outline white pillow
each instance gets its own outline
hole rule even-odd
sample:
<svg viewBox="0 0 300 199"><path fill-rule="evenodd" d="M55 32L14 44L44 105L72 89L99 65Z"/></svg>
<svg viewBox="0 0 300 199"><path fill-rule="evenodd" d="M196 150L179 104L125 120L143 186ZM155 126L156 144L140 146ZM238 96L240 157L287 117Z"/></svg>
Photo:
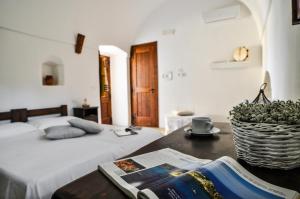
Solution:
<svg viewBox="0 0 300 199"><path fill-rule="evenodd" d="M25 123L19 122L15 123L1 124L0 127L0 138L3 138L10 137L18 135L29 132L33 131L38 130L38 129L31 125Z"/></svg>
<svg viewBox="0 0 300 199"><path fill-rule="evenodd" d="M101 127L98 123L91 121L84 120L84 119L77 118L75 119L69 120L70 125L76 128L78 128L84 130L86 133L91 134L97 134L103 131L103 127Z"/></svg>
<svg viewBox="0 0 300 199"><path fill-rule="evenodd" d="M71 125L67 122L70 120L75 118L77 117L69 116L65 116L61 117L57 117L45 118L40 118L30 119L28 122L29 124L34 126L38 129L42 130L46 129L50 127L57 126L69 126Z"/></svg>
<svg viewBox="0 0 300 199"><path fill-rule="evenodd" d="M50 127L46 129L45 128L46 138L52 140L66 139L80 137L86 134L86 132L81 129L72 127L70 126L53 126L55 127Z"/></svg>

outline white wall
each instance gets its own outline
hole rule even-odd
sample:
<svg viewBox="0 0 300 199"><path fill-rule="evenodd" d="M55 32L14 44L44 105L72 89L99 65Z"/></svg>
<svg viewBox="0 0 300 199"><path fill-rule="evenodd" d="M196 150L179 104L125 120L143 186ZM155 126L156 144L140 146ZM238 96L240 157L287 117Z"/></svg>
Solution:
<svg viewBox="0 0 300 199"><path fill-rule="evenodd" d="M0 111L7 111L13 108L35 108L55 106L62 104L68 104L70 109L81 104L84 98L87 98L89 103L94 106L100 106L99 96L98 47L101 44L109 44L118 46L127 51L129 50L137 30L142 21L157 7L166 0L138 0L134 1L130 0L113 0L109 1L103 0L92 0L87 2L79 0L66 0L62 1L58 0L29 0L25 1L15 0L0 0ZM64 85L56 87L42 87L41 72L42 63L50 61L54 58L61 59L64 65ZM81 55L75 54L74 47L76 36L78 32L86 35L85 44Z"/></svg>
<svg viewBox="0 0 300 199"><path fill-rule="evenodd" d="M130 124L129 115L129 100L128 79L128 75L127 77L128 72L127 61L128 61L127 56L124 56L116 55L111 57L111 74L112 96L112 112L113 124L127 126Z"/></svg>
<svg viewBox="0 0 300 199"><path fill-rule="evenodd" d="M300 58L299 54L300 50L300 25L292 25L292 10L291 1L272 0L271 8L264 36L264 66L270 73L272 84L273 99L281 99L286 100L290 99L295 100L300 98Z"/></svg>
<svg viewBox="0 0 300 199"><path fill-rule="evenodd" d="M0 111L7 111L12 108L36 108L56 106L63 104L67 104L71 107L80 105L85 97L86 97L91 105L99 105L99 93L98 88L99 82L98 78L94 78L98 73L98 56L97 51L86 50L80 55L75 54L73 46L37 39L19 34L0 29L0 52L1 56L0 63L0 102ZM52 87L48 86L42 86L42 63L56 59L55 57L60 57L64 66L64 85Z"/></svg>
<svg viewBox="0 0 300 199"><path fill-rule="evenodd" d="M150 15L148 21L137 38L136 43L155 40L159 40L160 88L160 93L166 93L165 97L160 96L160 123L163 124L163 116L175 107L191 105L200 112L211 113L217 118L224 119L232 105L245 98L252 97L257 91L259 68L251 68L242 70L214 71L209 68L209 63L216 60L229 58L234 48L240 45L255 45L259 44L258 38L252 18L207 25L203 25L200 13L224 4L230 4L235 1L216 0L212 1L202 0L198 1L190 0L188 4L178 0L126 0L118 1L92 0L87 3L79 0L47 0L43 1L35 0L22 1L14 0L1 0L0 6L0 111L6 111L12 108L19 108L23 107L34 108L53 106L66 103L71 106L78 106L86 96L91 105L99 105L98 45L103 44L115 45L128 52L135 38L136 33L146 19ZM64 65L64 86L54 87L41 87L41 66L43 62L51 61L53 57L61 59ZM176 78L173 82L162 81L161 74L169 70L175 70L182 67L189 75L184 79ZM74 54L74 45L75 37L78 32L87 35L82 55ZM164 37L160 34L163 29L175 27L177 31L175 37L169 36ZM191 84L197 85L200 91L190 91ZM151 15L150 14L157 8L165 1L167 3ZM26 33L26 34L15 33L7 30L6 28ZM181 87L182 95L174 91ZM216 46L218 50L211 48L203 48L207 46ZM213 100L214 106L208 105ZM206 88L213 81L213 85ZM225 88L220 90L220 86Z"/></svg>
<svg viewBox="0 0 300 199"><path fill-rule="evenodd" d="M128 57L127 53L116 47L112 46L100 46L99 49L101 55L105 55L110 57L111 87L111 91L112 113L112 120L113 124L118 125L128 126L130 122L129 117L130 119L129 101L128 68Z"/></svg>
<svg viewBox="0 0 300 199"><path fill-rule="evenodd" d="M210 24L204 24L201 13L220 7L220 5L231 5L234 1L219 0L207 2L209 1L190 0L188 4L179 0L175 0L165 4L148 18L148 22L143 27L136 39L136 43L143 43L153 41L158 41L159 87L160 126L164 126L164 116L170 113L175 109L191 108L199 114L208 114L212 116L215 121L225 121L229 110L235 105L246 99L252 100L256 97L259 86L262 81L262 67L253 65L252 67L242 69L226 70L212 70L209 66L211 62L221 60L227 60L231 58L233 50L239 46L257 46L261 45L257 28L254 19L244 7L242 11L243 19L226 21ZM168 81L162 78L162 74L169 71L175 72L174 81ZM168 29L176 29L175 35L162 36L162 31ZM187 77L181 78L176 76L176 71L181 68L187 73Z"/></svg>

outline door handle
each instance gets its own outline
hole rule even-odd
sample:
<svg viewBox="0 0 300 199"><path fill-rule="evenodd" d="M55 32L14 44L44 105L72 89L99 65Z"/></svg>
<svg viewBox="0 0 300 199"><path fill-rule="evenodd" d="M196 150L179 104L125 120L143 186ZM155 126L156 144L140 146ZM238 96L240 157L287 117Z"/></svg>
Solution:
<svg viewBox="0 0 300 199"><path fill-rule="evenodd" d="M154 93L155 89L153 88L149 90L152 92L150 93Z"/></svg>

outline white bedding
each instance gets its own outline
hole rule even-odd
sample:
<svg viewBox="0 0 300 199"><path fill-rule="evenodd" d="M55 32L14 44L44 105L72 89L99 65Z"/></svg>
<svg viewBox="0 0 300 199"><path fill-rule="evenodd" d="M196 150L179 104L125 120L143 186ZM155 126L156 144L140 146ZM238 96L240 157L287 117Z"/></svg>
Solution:
<svg viewBox="0 0 300 199"><path fill-rule="evenodd" d="M131 153L153 141L161 137L160 133L150 128L145 128L137 135L122 137L117 137L111 130L112 126L104 126L104 131L97 135L90 135L78 138L53 141L47 140L43 137L44 133L39 130L21 133L15 136L0 138L0 199L12 199L16 198L21 199L50 198L54 191L66 184L84 175L97 169L97 165L107 161L111 161Z"/></svg>
<svg viewBox="0 0 300 199"><path fill-rule="evenodd" d="M77 117L69 116L65 116L61 117L54 117L46 118L30 119L27 123L37 128L38 129L44 130L45 129L54 126L58 126L71 125L67 122L70 120L75 118Z"/></svg>
<svg viewBox="0 0 300 199"><path fill-rule="evenodd" d="M3 138L11 137L31 131L35 130L37 129L33 126L25 123L19 122L15 123L11 123L5 124L0 125L0 139Z"/></svg>

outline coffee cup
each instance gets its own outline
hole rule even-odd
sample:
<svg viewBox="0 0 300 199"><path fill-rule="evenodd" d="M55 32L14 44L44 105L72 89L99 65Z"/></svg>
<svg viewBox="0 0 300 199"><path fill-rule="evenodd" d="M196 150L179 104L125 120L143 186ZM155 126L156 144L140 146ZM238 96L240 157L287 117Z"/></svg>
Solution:
<svg viewBox="0 0 300 199"><path fill-rule="evenodd" d="M213 128L214 127L212 122L210 118L206 117L197 117L192 119L192 133L201 134L205 134L210 132Z"/></svg>

